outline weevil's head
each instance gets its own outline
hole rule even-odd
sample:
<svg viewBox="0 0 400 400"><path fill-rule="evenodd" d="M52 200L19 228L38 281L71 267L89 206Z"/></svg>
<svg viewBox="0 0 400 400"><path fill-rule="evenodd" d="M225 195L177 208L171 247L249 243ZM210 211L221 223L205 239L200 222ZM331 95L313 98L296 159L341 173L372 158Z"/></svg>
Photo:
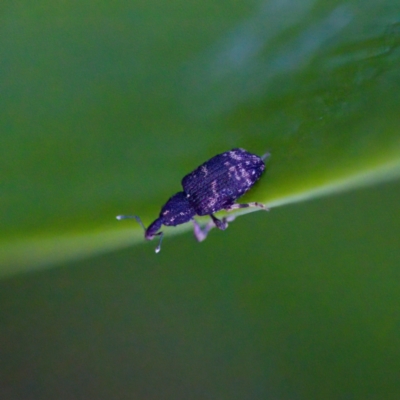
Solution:
<svg viewBox="0 0 400 400"><path fill-rule="evenodd" d="M160 229L163 222L162 218L159 218L152 223L148 228L145 227L140 217L135 215L119 215L116 217L118 220L134 218L140 224L143 229L145 233L145 239L150 240L151 240L156 236L160 236L160 240L158 245L155 250L157 254L160 251L163 234L162 232L156 232Z"/></svg>
<svg viewBox="0 0 400 400"><path fill-rule="evenodd" d="M188 197L185 192L179 192L170 198L162 208L158 218L146 228L138 216L133 216L140 224L143 228L145 233L144 235L146 240L151 240L156 236L160 236L160 240L156 250L157 254L161 248L161 243L163 236L163 232L159 232L162 225L169 226L174 226L182 224L191 220L196 213L190 204Z"/></svg>
<svg viewBox="0 0 400 400"><path fill-rule="evenodd" d="M187 222L191 220L196 214L196 213L190 203L188 195L184 192L178 192L170 198L162 208L159 217L164 225L169 226L176 226Z"/></svg>
<svg viewBox="0 0 400 400"><path fill-rule="evenodd" d="M189 202L188 197L185 192L179 192L168 200L162 208L160 212L159 216L145 231L145 238L148 240L152 240L155 236L161 234L158 232L162 225L169 226L176 226L187 222L191 220L194 216L196 214Z"/></svg>

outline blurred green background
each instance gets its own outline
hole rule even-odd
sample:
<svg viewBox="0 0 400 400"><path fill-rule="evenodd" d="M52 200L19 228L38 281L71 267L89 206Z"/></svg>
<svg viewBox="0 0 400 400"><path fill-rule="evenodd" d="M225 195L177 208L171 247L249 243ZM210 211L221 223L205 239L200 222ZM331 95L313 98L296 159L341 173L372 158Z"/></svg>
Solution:
<svg viewBox="0 0 400 400"><path fill-rule="evenodd" d="M398 399L400 395L400 245L399 181L400 169L400 1L368 1L287 0L235 2L231 0L193 2L175 1L55 2L3 2L0 8L0 169L0 399ZM197 244L186 227L167 230L161 254L154 255L155 243L143 243L143 233L134 221L115 221L115 214L140 214L147 225L153 220L168 197L180 190L180 178L210 157L237 146L258 154L272 152L264 177L244 199L262 201L271 206L271 213L253 213L237 220L224 232L213 231L204 243Z"/></svg>

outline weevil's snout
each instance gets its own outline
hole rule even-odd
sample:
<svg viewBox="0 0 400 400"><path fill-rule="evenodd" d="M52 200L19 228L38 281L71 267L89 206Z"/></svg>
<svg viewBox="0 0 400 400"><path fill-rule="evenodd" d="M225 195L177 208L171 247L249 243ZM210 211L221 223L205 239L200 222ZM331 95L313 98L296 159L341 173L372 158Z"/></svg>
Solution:
<svg viewBox="0 0 400 400"><path fill-rule="evenodd" d="M161 244L163 236L163 232L158 232L161 227L163 222L162 218L158 218L146 229L145 230L145 239L147 240L151 240L156 236L160 236L159 244L158 245L155 250L156 253L159 253L161 249Z"/></svg>
<svg viewBox="0 0 400 400"><path fill-rule="evenodd" d="M156 236L160 236L159 242L155 250L156 253L159 253L161 249L161 245L163 236L163 232L153 233L154 232L149 232L149 230L148 228L145 232L145 239L147 240L151 240Z"/></svg>
<svg viewBox="0 0 400 400"><path fill-rule="evenodd" d="M163 236L163 232L157 232L161 227L163 222L162 218L159 218L152 223L146 230L146 228L141 220L138 216L119 215L119 216L115 217L119 220L131 218L136 219L136 220L141 226L144 229L145 235L144 235L146 240L151 240L156 236L160 236L159 244L157 246L155 250L156 253L159 253L161 249L161 244Z"/></svg>
<svg viewBox="0 0 400 400"><path fill-rule="evenodd" d="M145 228L145 239L147 240L151 240L157 235L161 235L158 232L162 225L162 220L161 218L157 218L146 230Z"/></svg>
<svg viewBox="0 0 400 400"><path fill-rule="evenodd" d="M145 227L140 217L138 216L133 216L139 224L140 224L144 231L144 236L146 240L152 240L156 235L158 230L161 226L162 225L161 223L157 223L158 220L154 221L148 228Z"/></svg>
<svg viewBox="0 0 400 400"><path fill-rule="evenodd" d="M145 233L145 239L147 240L151 240L156 236L160 236L159 242L156 248L155 247L155 252L158 253L159 253L161 249L161 245L163 236L163 232L154 233L152 232L148 232L148 229Z"/></svg>
<svg viewBox="0 0 400 400"><path fill-rule="evenodd" d="M155 250L156 253L159 253L161 249L161 245L163 236L163 232L156 232L161 228L163 221L161 217L156 220L146 229L143 223L140 218L141 217L135 216L134 217L143 228L144 230L144 236L146 240L151 240L156 236L160 236L160 239L158 244Z"/></svg>
<svg viewBox="0 0 400 400"><path fill-rule="evenodd" d="M149 232L146 229L144 236L146 240L152 240L156 235L155 233Z"/></svg>

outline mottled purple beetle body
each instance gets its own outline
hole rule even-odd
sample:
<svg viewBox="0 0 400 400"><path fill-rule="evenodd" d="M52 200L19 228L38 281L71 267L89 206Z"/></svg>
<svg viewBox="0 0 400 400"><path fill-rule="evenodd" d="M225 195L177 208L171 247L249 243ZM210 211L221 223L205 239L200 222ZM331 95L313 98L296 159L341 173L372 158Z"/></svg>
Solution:
<svg viewBox="0 0 400 400"><path fill-rule="evenodd" d="M209 215L223 209L227 209L240 197L251 188L260 177L265 168L265 164L261 158L242 149L235 149L215 156L182 179L182 184L184 191L188 196L191 205L199 216Z"/></svg>
<svg viewBox="0 0 400 400"><path fill-rule="evenodd" d="M170 198L162 208L158 218L146 229L138 216L133 217L145 228L145 238L150 241L155 235L160 235L160 242L156 249L156 253L160 251L162 232L158 232L162 225L175 226L193 220L195 237L200 241L204 240L211 229L215 226L222 230L226 229L229 222L233 220L234 216L226 217L221 220L217 219L213 214L218 211L223 210L229 211L240 208L256 207L268 210L263 204L257 203L238 204L234 202L250 189L261 176L265 168L264 160L268 157L268 153L261 157L248 152L243 149L236 148L215 156L197 168L182 179L183 191L176 194ZM194 219L195 215L203 216L209 214L212 220L202 230ZM117 219L130 218L129 216L118 216Z"/></svg>

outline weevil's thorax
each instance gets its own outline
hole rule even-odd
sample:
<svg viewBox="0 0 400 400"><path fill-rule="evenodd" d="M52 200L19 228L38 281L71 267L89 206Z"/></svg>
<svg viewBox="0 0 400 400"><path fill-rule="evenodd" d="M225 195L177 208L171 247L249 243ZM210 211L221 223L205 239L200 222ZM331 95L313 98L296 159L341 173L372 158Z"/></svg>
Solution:
<svg viewBox="0 0 400 400"><path fill-rule="evenodd" d="M167 226L176 226L185 223L189 221L196 215L195 211L188 200L188 195L184 192L178 192L173 196L169 199L163 207L160 213L159 219L161 219L163 224Z"/></svg>
<svg viewBox="0 0 400 400"><path fill-rule="evenodd" d="M183 188L188 195L192 205L198 215L205 215L213 213L226 208L233 204L236 200L249 190L260 177L265 168L263 160L258 156L241 149L233 149L233 150L220 154L212 158L192 172L184 177L182 181Z"/></svg>

